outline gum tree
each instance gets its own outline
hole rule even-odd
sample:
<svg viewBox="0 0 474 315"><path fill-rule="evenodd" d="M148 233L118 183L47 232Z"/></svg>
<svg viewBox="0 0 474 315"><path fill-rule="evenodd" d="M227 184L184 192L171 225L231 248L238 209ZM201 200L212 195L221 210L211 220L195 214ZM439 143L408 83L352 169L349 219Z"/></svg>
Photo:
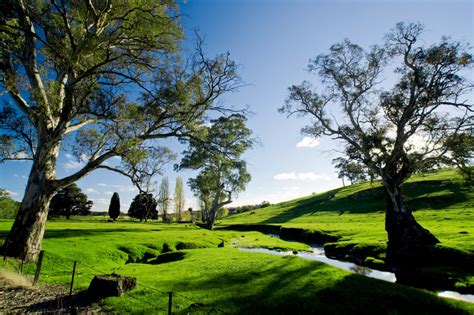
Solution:
<svg viewBox="0 0 474 315"><path fill-rule="evenodd" d="M142 159L147 159L148 147L160 147L161 139L175 137L185 140L193 136L197 127L205 122L207 113L215 109L221 113L227 110L214 102L221 94L235 89L238 84L234 64L226 54L210 59L205 57L199 44L195 54L180 54L180 43L183 37L174 2L170 0L158 1L145 0L135 1L75 1L7 0L0 3L0 91L5 101L0 114L0 160L32 160L32 165L21 205L3 249L7 255L33 261L40 251L50 199L58 190L71 184L96 169L107 165L106 161L115 156L121 157L122 170L130 169L128 163L138 163ZM59 152L70 152L84 165L76 172L63 178L57 178L56 173Z"/></svg>
<svg viewBox="0 0 474 315"><path fill-rule="evenodd" d="M332 46L327 54L322 54L310 61L309 71L319 75L323 88L317 91L307 82L289 88L289 98L280 111L289 115L299 115L311 118L311 123L303 129L304 133L314 137L328 136L345 144L345 153L350 160L365 165L371 173L380 178L386 194L386 215L385 226L388 236L387 258L395 262L413 249L436 244L439 240L417 222L405 201L400 187L414 172L436 165L449 152L452 141L447 141L452 135L469 129L473 127L472 105L468 102L466 94L471 91L472 85L463 75L472 67L472 57L465 45L445 39L428 47L418 44L423 30L422 25L400 23L385 37L384 46L373 46L367 51L348 40ZM383 80L389 71L393 71L394 84L389 88Z"/></svg>
<svg viewBox="0 0 474 315"><path fill-rule="evenodd" d="M246 163L241 156L244 152L253 146L255 140L251 138L251 131L246 126L246 117L240 114L234 114L227 117L221 117L215 120L211 121L211 125L202 129L200 138L190 142L190 149L184 152L184 156L181 162L180 168L185 168L199 170L199 174L194 178L189 179L188 183L191 189L199 199L201 203L201 210L207 229L213 230L215 219L219 209L231 202L234 195L244 190L251 177L247 170ZM203 146L202 143L209 143L209 146Z"/></svg>

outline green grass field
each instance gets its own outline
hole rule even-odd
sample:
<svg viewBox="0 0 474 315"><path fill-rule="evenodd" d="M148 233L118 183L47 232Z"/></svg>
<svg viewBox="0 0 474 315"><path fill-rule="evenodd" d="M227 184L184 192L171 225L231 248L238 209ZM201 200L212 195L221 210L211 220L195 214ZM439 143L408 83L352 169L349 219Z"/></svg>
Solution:
<svg viewBox="0 0 474 315"><path fill-rule="evenodd" d="M384 194L379 182L372 184L368 183L359 184L333 190L327 192L277 204L265 208L230 216L221 221L220 225L247 224L268 224L309 229L323 230L342 237L341 241L345 241L357 243L378 243L385 244L387 237L384 227ZM474 191L473 186L466 186L456 170L444 170L443 171L428 173L423 176L415 176L403 186L403 191L406 196L408 205L413 209L416 219L425 227L431 231L440 239L442 246L446 246L469 252L474 255L474 226L472 219L474 215Z"/></svg>
<svg viewBox="0 0 474 315"><path fill-rule="evenodd" d="M107 298L98 302L103 309L117 313L159 314L166 313L168 291L174 292L173 307L175 313L223 313L244 314L255 313L290 314L305 313L334 314L474 314L474 304L436 297L436 293L359 276L321 263L292 256L283 257L241 251L231 246L250 247L263 247L284 250L305 250L309 246L296 242L287 242L255 231L245 232L219 229L210 231L188 224L141 223L128 221L106 222L105 218L75 218L71 220L52 220L48 222L43 247L46 253L40 283L69 284L73 261L77 261L77 273L74 286L76 291L86 289L94 275L113 272L138 278L137 288L121 297ZM323 230L342 237L339 243L376 244L385 246L386 237L383 225L383 202L380 198L379 188L361 184L287 202L251 212L237 215L223 219L219 226L234 224L269 224ZM472 189L463 185L454 171L444 171L415 178L409 182L405 190L420 222L442 240L444 246L455 248L469 253L473 253ZM0 267L8 269L18 268L19 261L0 259ZM0 237L4 237L10 229L12 221L0 221ZM30 264L23 269L26 274L33 275L34 265ZM217 248L224 241L225 247ZM465 281L473 280L468 276Z"/></svg>
<svg viewBox="0 0 474 315"><path fill-rule="evenodd" d="M474 313L474 305L437 297L434 293L363 277L320 263L290 256L284 257L244 252L228 246L232 243L246 247L254 246L283 249L304 250L308 246L295 242L287 242L255 232L209 231L192 226L174 224L126 222L108 223L104 221L70 220L48 222L44 244L45 256L41 279L41 283L69 283L73 260L78 261L75 290L86 289L94 274L114 272L138 278L138 288L119 298L108 298L99 302L104 309L119 313L165 313L167 302L167 292L174 292L174 310L178 313L304 313L312 312L338 314L356 313L373 314L463 314ZM178 256L176 261L158 264L144 262L142 258L158 256L165 245L175 252L170 256ZM10 269L17 267L19 262L9 259L6 263L0 260L0 266ZM11 225L11 221L1 221L0 228L2 235L6 234ZM34 274L34 265L27 265L24 269L27 274ZM223 248L216 248L223 240L227 245ZM176 248L194 248L177 251Z"/></svg>

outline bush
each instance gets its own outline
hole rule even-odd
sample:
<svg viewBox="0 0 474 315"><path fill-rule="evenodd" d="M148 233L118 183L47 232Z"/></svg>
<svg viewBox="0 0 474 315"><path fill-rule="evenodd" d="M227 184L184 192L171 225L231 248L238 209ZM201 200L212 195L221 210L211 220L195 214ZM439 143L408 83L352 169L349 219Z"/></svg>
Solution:
<svg viewBox="0 0 474 315"><path fill-rule="evenodd" d="M15 218L20 206L20 203L12 199L10 193L3 189L0 189L0 219L11 219Z"/></svg>

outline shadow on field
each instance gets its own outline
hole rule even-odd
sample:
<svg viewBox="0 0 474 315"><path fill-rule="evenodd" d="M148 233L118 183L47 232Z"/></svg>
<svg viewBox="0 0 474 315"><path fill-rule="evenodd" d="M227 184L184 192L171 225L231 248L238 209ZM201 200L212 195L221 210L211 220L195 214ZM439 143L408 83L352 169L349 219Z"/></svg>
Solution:
<svg viewBox="0 0 474 315"><path fill-rule="evenodd" d="M66 295L57 297L53 299L42 301L42 302L30 305L25 309L21 311L25 311L27 313L38 313L59 314L63 314L67 313L72 314L96 314L101 313L101 309L96 305L99 299L91 298L85 289L84 291L77 292L70 296Z"/></svg>
<svg viewBox="0 0 474 315"><path fill-rule="evenodd" d="M131 228L112 228L114 229L106 228L102 228L104 229L98 228L100 229L72 229L50 230L45 230L45 238L51 239L52 238L62 238L79 237L96 235L105 234L110 234L118 232L125 233L140 233L149 232L150 230L137 229Z"/></svg>
<svg viewBox="0 0 474 315"><path fill-rule="evenodd" d="M286 202L278 205L282 208L288 207L288 209L270 218L259 222L260 224L283 223L304 215L311 215L318 212L337 212L341 215L345 213L362 214L384 211L385 207L385 199L383 187L375 187L360 191L350 194L351 187L337 189L312 197L301 200ZM406 199L407 204L412 210L425 209L443 209L458 203L468 202L471 189L463 186L458 182L435 180L431 181L426 181L407 183L402 186L402 191ZM339 192L344 193L345 189L347 194L343 197L335 197Z"/></svg>
<svg viewBox="0 0 474 315"><path fill-rule="evenodd" d="M399 285L366 278L362 276L352 274L339 279L328 277L329 270L323 265L315 265L295 270L290 270L285 266L280 265L271 267L262 272L247 272L225 273L205 281L197 281L187 282L185 286L187 290L206 291L208 296L213 296L212 291L217 290L221 292L237 292L224 298L205 303L195 303L184 310L193 313L226 311L230 307L234 307L230 313L249 314L396 314L467 314L464 310L457 308L448 302L438 298L434 295ZM216 296L222 295L216 292Z"/></svg>

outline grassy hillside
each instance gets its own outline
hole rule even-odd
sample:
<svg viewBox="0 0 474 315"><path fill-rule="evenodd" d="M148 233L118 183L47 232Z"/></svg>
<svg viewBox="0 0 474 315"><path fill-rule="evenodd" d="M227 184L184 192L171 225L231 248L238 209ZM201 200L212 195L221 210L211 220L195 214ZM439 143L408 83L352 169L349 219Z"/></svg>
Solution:
<svg viewBox="0 0 474 315"><path fill-rule="evenodd" d="M240 251L232 246L251 247L263 247L286 250L304 250L308 248L306 244L273 238L256 231L245 232L220 229L211 232L189 224L142 223L129 221L109 223L99 218L76 218L72 220L48 220L43 246L45 253L41 279L42 283L69 284L73 261L77 261L75 291L86 289L94 275L113 272L138 278L138 287L120 298L107 298L98 302L103 309L118 313L165 314L167 305L167 292L174 291L173 306L175 313L273 313L380 314L474 314L474 304L438 298L434 293L363 277L317 262L290 256L282 257ZM327 246L351 249L351 254L362 254L372 265L383 263L386 238L384 228L383 195L380 185L364 183L290 201L223 219L219 226L241 224L261 224L265 226L282 226L288 230L320 231L338 238ZM417 219L443 242L441 247L452 248L469 256L474 253L473 188L465 186L455 171L447 170L415 177L404 186L405 193ZM452 286L470 292L474 286L472 266L454 269L450 266L438 266L428 274L448 277ZM0 238L4 238L12 225L12 220L2 220L0 224ZM0 260L0 268L13 269L18 267L20 262L11 260ZM24 272L31 277L35 266L29 264L24 267ZM226 244L223 248L217 248L220 243Z"/></svg>
<svg viewBox="0 0 474 315"><path fill-rule="evenodd" d="M173 303L174 312L178 314L199 313L223 313L240 314L263 313L281 314L298 313L343 314L469 314L474 312L474 304L439 298L433 293L359 276L321 263L290 256L283 257L239 251L228 244L299 250L306 249L306 245L295 242L286 242L257 232L209 231L191 225L154 223L122 222L109 223L95 220L59 220L48 222L44 243L45 255L40 283L69 284L73 261L77 261L75 289L81 290L86 288L94 275L113 272L138 278L137 288L121 297L107 298L98 302L103 309L117 313L166 314L168 291L174 292ZM18 268L19 261L9 260L0 260L0 268ZM12 221L0 221L0 236L5 236L11 225ZM26 265L24 271L31 276L34 270L34 265ZM217 248L222 241L226 242L224 248Z"/></svg>
<svg viewBox="0 0 474 315"><path fill-rule="evenodd" d="M349 241L359 243L386 243L387 237L384 228L384 211L385 205L384 194L379 182L372 184L368 183L354 185L277 204L264 208L227 217L219 223L223 225L244 224L264 224L320 230L342 237L341 241ZM474 214L474 191L473 186L465 185L461 177L456 170L443 170L412 177L403 187L403 192L410 208L414 210L415 217L422 225L430 230L439 238L443 245L474 253L474 225L472 221Z"/></svg>

